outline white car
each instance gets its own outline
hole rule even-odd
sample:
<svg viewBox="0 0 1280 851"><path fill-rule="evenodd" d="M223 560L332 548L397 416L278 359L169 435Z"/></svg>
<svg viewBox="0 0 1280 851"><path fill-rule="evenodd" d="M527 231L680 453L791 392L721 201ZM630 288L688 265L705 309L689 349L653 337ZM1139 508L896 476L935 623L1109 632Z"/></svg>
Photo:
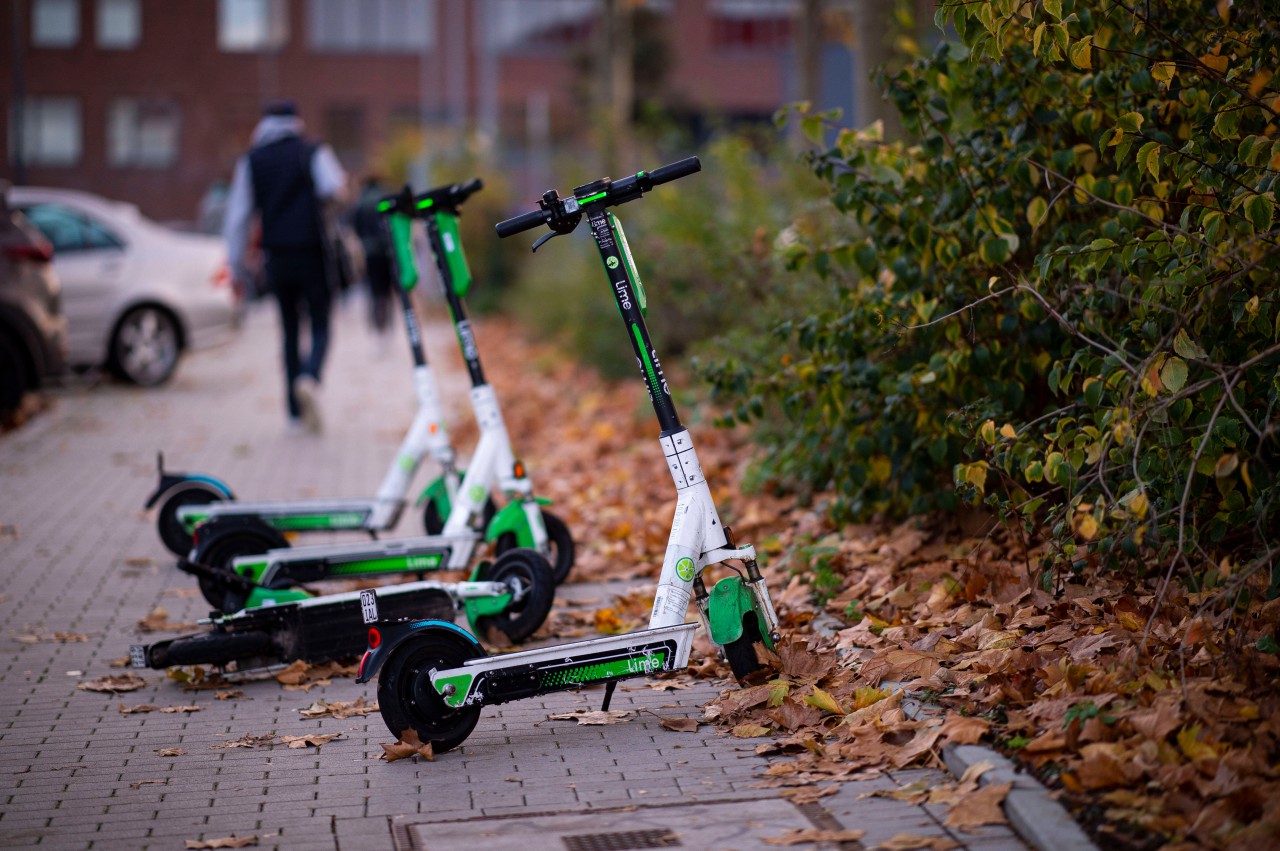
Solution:
<svg viewBox="0 0 1280 851"><path fill-rule="evenodd" d="M70 366L77 368L105 366L121 378L146 387L161 384L172 376L182 351L218 343L232 335L238 323L241 305L231 283L224 245L220 238L171 230L143 216L136 206L77 191L47 188L13 187L9 194L10 206L20 210L48 238L54 249L54 268L62 283L62 307L67 323Z"/></svg>

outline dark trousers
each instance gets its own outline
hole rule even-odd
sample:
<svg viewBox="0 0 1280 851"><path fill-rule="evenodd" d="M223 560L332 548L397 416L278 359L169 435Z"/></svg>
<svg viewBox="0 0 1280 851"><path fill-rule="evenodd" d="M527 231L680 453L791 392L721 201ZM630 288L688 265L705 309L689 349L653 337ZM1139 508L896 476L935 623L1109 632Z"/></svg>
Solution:
<svg viewBox="0 0 1280 851"><path fill-rule="evenodd" d="M293 389L295 380L304 374L319 381L329 341L331 297L322 248L318 245L313 249L272 250L267 252L266 267L268 282L278 301L283 335L283 355L285 370L288 412L291 417L299 417L300 411ZM309 324L310 348L304 361L300 353L300 319L305 307Z"/></svg>
<svg viewBox="0 0 1280 851"><path fill-rule="evenodd" d="M366 273L370 291L371 323L377 332L385 332L390 325L391 309L391 300L393 292L392 267L390 258L386 253L370 252L366 254Z"/></svg>

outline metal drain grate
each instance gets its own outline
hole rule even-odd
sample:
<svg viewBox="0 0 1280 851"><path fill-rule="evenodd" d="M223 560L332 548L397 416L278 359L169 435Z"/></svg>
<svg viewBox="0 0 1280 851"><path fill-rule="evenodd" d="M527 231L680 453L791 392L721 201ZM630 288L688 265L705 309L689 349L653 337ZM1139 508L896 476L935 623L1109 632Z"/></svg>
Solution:
<svg viewBox="0 0 1280 851"><path fill-rule="evenodd" d="M570 835L562 837L567 851L628 851L635 849L678 847L682 845L677 835L669 829L650 829L618 832Z"/></svg>

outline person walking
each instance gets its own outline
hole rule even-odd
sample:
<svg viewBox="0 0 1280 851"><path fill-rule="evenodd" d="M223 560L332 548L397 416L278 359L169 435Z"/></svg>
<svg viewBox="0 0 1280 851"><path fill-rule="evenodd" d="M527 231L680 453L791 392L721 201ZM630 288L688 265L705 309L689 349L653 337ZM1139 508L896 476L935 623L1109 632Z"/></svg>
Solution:
<svg viewBox="0 0 1280 851"><path fill-rule="evenodd" d="M369 290L371 325L377 336L379 354L385 351L390 325L393 284L392 246L386 225L377 209L378 202L390 193L377 175L371 175L366 178L353 215L353 229L360 240L365 263L365 276Z"/></svg>
<svg viewBox="0 0 1280 851"><path fill-rule="evenodd" d="M289 430L317 433L322 429L318 395L329 338L332 279L335 272L324 204L340 200L347 177L330 146L312 142L302 136L303 124L292 101L276 101L268 105L253 133L249 151L237 161L229 193L223 229L230 267L239 282L250 278L244 261L254 214L258 213L267 284L278 300L282 332ZM305 360L300 353L301 314L305 307L309 326L309 349Z"/></svg>

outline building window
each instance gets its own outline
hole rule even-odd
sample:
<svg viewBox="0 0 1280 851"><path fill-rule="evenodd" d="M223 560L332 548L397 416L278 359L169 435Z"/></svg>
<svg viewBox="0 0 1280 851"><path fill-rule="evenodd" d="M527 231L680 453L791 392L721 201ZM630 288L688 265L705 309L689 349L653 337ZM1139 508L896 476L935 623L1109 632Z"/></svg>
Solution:
<svg viewBox="0 0 1280 851"><path fill-rule="evenodd" d="M82 125L80 103L73 97L32 97L10 109L10 130L9 147L11 163L20 160L25 164L48 166L70 166L78 164L82 155Z"/></svg>
<svg viewBox="0 0 1280 851"><path fill-rule="evenodd" d="M416 52L435 46L436 0L363 0L358 4L343 0L308 0L308 39L310 47L316 51L389 53Z"/></svg>
<svg viewBox="0 0 1280 851"><path fill-rule="evenodd" d="M75 45L79 38L80 9L78 0L35 0L32 10L32 42L35 47L70 47Z"/></svg>
<svg viewBox="0 0 1280 851"><path fill-rule="evenodd" d="M793 37L793 21L798 6L793 0L714 0L711 6L712 42L719 49L777 49L789 46Z"/></svg>
<svg viewBox="0 0 1280 851"><path fill-rule="evenodd" d="M141 32L141 18L139 0L97 0L97 15L96 28L97 46L106 49L131 49L139 43Z"/></svg>
<svg viewBox="0 0 1280 851"><path fill-rule="evenodd" d="M247 52L273 49L283 47L289 38L287 0L219 0L218 11L218 45L221 50L231 52Z"/></svg>
<svg viewBox="0 0 1280 851"><path fill-rule="evenodd" d="M117 98L109 103L107 118L107 163L114 167L165 168L176 162L179 149L180 112L175 104L167 101L130 98Z"/></svg>
<svg viewBox="0 0 1280 851"><path fill-rule="evenodd" d="M535 4L523 0L487 0L485 7L486 23L484 37L489 48L498 52L520 52L564 49L583 44L589 37L601 9L597 0L539 0Z"/></svg>

